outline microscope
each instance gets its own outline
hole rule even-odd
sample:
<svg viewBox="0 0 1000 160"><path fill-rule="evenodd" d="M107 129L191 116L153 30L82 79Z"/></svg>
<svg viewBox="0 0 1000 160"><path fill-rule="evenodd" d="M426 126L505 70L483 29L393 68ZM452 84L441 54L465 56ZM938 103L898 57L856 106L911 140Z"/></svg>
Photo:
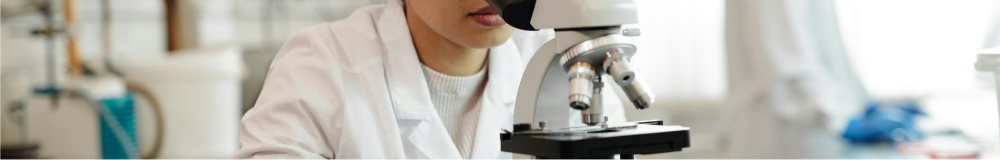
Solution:
<svg viewBox="0 0 1000 160"><path fill-rule="evenodd" d="M530 155L540 158L571 159L584 158L613 158L618 154L623 159L631 159L636 154L649 154L678 151L689 146L689 128L678 126L664 126L662 120L656 120L609 124L604 113L602 92L606 75L623 90L629 101L638 109L645 109L651 106L655 98L639 75L637 68L629 61L637 49L629 37L640 35L639 29L622 29L621 25L638 23L636 4L631 0L487 0L509 25L522 30L555 29L555 39L544 44L531 58L522 76L516 99L513 130L501 134L501 151ZM561 128L546 128L545 115L535 114L539 108L569 107L580 112L580 120L587 126L569 126ZM535 128L530 124L539 124Z"/></svg>

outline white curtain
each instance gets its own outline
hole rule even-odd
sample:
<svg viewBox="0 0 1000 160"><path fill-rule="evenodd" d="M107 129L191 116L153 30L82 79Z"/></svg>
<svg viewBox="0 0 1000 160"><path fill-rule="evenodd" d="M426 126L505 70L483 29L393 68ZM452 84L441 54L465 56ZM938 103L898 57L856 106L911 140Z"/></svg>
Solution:
<svg viewBox="0 0 1000 160"><path fill-rule="evenodd" d="M656 107L665 107L678 101L709 101L720 100L724 95L725 89L723 29L723 0L636 0L639 14L639 24L625 26L641 28L642 36L634 37L638 49L636 55L632 60L640 70L644 79L657 96Z"/></svg>
<svg viewBox="0 0 1000 160"><path fill-rule="evenodd" d="M983 49L1000 49L1000 0L993 0L992 7L989 16L990 14L989 24L987 24L986 39L984 40Z"/></svg>
<svg viewBox="0 0 1000 160"><path fill-rule="evenodd" d="M895 0L835 0L842 24L842 28L852 56L852 63L856 63L858 74L869 92L873 97L890 99L915 98L968 92L982 87L975 78L976 72L971 66L976 60L976 55L983 47L988 17L997 15L988 12L991 0L929 1Z"/></svg>
<svg viewBox="0 0 1000 160"><path fill-rule="evenodd" d="M727 0L725 24L727 67L729 90L721 127L723 131L719 142L723 153L729 158L820 158L837 156L826 154L836 152L818 142L825 140L832 141L834 133L839 132L850 115L859 111L868 96L851 67L839 30L837 18L832 0Z"/></svg>

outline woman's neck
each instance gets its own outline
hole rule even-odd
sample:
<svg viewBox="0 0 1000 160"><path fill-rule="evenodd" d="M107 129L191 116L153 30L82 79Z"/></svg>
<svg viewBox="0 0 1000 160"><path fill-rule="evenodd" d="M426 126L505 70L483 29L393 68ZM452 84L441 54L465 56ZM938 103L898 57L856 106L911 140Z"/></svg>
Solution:
<svg viewBox="0 0 1000 160"><path fill-rule="evenodd" d="M414 13L410 9L406 9L406 18L414 45L421 63L436 71L447 75L456 76L468 76L473 75L482 69L487 57L488 48L470 48L462 46L451 41L439 34L431 28Z"/></svg>

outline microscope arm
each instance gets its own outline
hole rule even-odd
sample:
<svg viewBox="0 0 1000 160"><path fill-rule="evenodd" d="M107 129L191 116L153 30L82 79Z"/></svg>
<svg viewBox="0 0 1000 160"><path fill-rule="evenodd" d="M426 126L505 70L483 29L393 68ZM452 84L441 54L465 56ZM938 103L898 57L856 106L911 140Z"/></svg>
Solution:
<svg viewBox="0 0 1000 160"><path fill-rule="evenodd" d="M568 93L568 86L565 81L569 78L558 64L558 57L562 55L556 52L554 48L555 41L549 41L542 46L536 54L528 62L527 68L523 73L518 90L514 114L514 124L526 123L529 124L536 124L537 122L546 121L550 127L573 126L578 126L582 125L580 111L566 106L570 102L565 98ZM625 104L621 102L620 96L625 98L610 87L618 87L610 81L604 82L605 90L601 93L605 96L594 95L595 98L602 97L603 103L603 110L611 122L625 122L624 111ZM603 78L610 79L608 76Z"/></svg>
<svg viewBox="0 0 1000 160"><path fill-rule="evenodd" d="M559 53L555 47L555 41L548 41L540 47L538 51L532 56L524 70L518 89L518 93L516 99L514 117L514 124L524 123L533 124L535 119L536 106L542 84L543 77L545 76L547 71L550 70L552 62Z"/></svg>

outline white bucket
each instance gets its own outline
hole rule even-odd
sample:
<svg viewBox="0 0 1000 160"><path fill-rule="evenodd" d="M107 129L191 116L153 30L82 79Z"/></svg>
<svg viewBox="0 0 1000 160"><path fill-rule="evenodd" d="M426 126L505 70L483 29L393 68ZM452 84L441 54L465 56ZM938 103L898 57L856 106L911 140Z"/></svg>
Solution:
<svg viewBox="0 0 1000 160"><path fill-rule="evenodd" d="M195 158L199 159L212 158L227 158L239 148L238 139L241 110L241 82L245 73L241 49L235 46L216 47L176 52L164 59L139 61L130 61L122 67L126 69L124 74L129 81L138 83L148 88L161 103L165 128L163 143L158 158ZM140 95L137 99L141 124L140 129L141 148L145 154L152 146L155 133L155 120L146 101Z"/></svg>

